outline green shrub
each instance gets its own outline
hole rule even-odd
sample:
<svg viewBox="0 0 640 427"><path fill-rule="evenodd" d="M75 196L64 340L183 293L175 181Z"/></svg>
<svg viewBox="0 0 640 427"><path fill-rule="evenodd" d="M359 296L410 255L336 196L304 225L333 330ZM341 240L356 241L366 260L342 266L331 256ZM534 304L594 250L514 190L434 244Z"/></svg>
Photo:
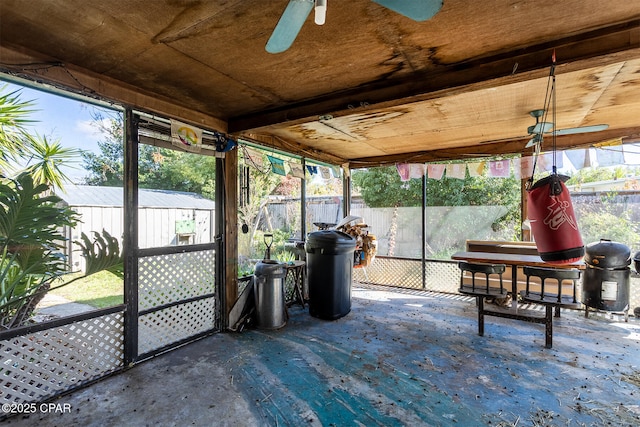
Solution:
<svg viewBox="0 0 640 427"><path fill-rule="evenodd" d="M582 237L585 244L599 241L601 239L607 239L625 244L626 245L632 247L636 245L640 242L640 235L635 224L629 220L626 216L618 216L606 211L600 211L598 212L589 212L582 215L579 221L579 226Z"/></svg>

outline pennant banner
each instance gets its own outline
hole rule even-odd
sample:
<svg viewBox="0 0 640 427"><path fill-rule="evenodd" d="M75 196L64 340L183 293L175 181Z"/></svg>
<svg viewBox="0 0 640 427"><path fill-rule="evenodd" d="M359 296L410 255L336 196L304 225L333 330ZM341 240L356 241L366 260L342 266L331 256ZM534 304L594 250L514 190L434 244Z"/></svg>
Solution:
<svg viewBox="0 0 640 427"><path fill-rule="evenodd" d="M427 167L428 177L432 179L439 180L441 180L443 176L445 168L445 164L429 164Z"/></svg>
<svg viewBox="0 0 640 427"><path fill-rule="evenodd" d="M523 179L531 177L533 174L533 164L534 158L531 156L526 157L516 158L512 159L512 163L514 167L514 175L516 179Z"/></svg>
<svg viewBox="0 0 640 427"><path fill-rule="evenodd" d="M495 177L506 178L510 176L510 160L506 159L507 160L502 160L489 162L489 177Z"/></svg>
<svg viewBox="0 0 640 427"><path fill-rule="evenodd" d="M271 164L271 168L273 173L283 176L287 176L285 169L283 160L269 155L267 155L267 157Z"/></svg>
<svg viewBox="0 0 640 427"><path fill-rule="evenodd" d="M414 179L420 179L425 175L426 171L426 169L425 164L410 164L409 167L410 169L409 174L409 178Z"/></svg>
<svg viewBox="0 0 640 427"><path fill-rule="evenodd" d="M328 180L332 178L331 172L329 168L327 167L321 167L323 166L319 167L318 168L320 175L324 180Z"/></svg>
<svg viewBox="0 0 640 427"><path fill-rule="evenodd" d="M569 150L564 152L570 162L576 170L579 170L591 166L589 151L589 149L578 149L576 150Z"/></svg>
<svg viewBox="0 0 640 427"><path fill-rule="evenodd" d="M466 173L466 164L457 163L455 164L446 164L446 174L447 178L465 179Z"/></svg>
<svg viewBox="0 0 640 427"><path fill-rule="evenodd" d="M243 151L245 158L245 163L254 167L260 170L264 169L263 155L259 151L248 148L245 148Z"/></svg>
<svg viewBox="0 0 640 427"><path fill-rule="evenodd" d="M596 148L595 150L598 166L602 167L619 165L624 163L624 155L621 145L620 147L602 148Z"/></svg>
<svg viewBox="0 0 640 427"><path fill-rule="evenodd" d="M292 162L288 163L289 169L289 175L294 177L297 178L304 179L305 177L304 171L302 165L297 163L290 163Z"/></svg>
<svg viewBox="0 0 640 427"><path fill-rule="evenodd" d="M470 163L466 166L468 166L469 175L472 177L479 177L483 175L486 166L486 162L481 162Z"/></svg>
<svg viewBox="0 0 640 427"><path fill-rule="evenodd" d="M396 163L396 168L402 182L407 182L410 178L410 168L409 164L405 163Z"/></svg>
<svg viewBox="0 0 640 427"><path fill-rule="evenodd" d="M202 130L196 127L175 120L171 120L171 139L172 145L179 147L187 151L194 152L201 152L202 136Z"/></svg>
<svg viewBox="0 0 640 427"><path fill-rule="evenodd" d="M553 171L554 153L550 152L543 154L539 155L538 158L536 168L538 172L543 171ZM563 157L561 152L556 154L556 165L558 169L563 168Z"/></svg>

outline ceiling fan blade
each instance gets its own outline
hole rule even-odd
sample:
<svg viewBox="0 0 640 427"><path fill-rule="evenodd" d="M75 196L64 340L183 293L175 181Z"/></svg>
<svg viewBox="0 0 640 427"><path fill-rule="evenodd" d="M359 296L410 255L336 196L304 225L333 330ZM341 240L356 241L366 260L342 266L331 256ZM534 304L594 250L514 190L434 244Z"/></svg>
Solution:
<svg viewBox="0 0 640 427"><path fill-rule="evenodd" d="M549 132L553 127L553 123L547 122L540 122L535 125L529 126L528 129L528 134L532 135L533 134L537 134Z"/></svg>
<svg viewBox="0 0 640 427"><path fill-rule="evenodd" d="M536 134L534 137L529 140L525 146L525 148L529 148L534 146L539 143L542 142L543 139L541 134Z"/></svg>
<svg viewBox="0 0 640 427"><path fill-rule="evenodd" d="M265 48L268 53L280 53L286 51L293 43L314 6L314 0L290 0L267 43Z"/></svg>
<svg viewBox="0 0 640 427"><path fill-rule="evenodd" d="M568 135L572 134L585 133L602 131L608 129L609 125L605 124L599 125L585 126L581 127L571 128L557 130L553 132L556 135Z"/></svg>
<svg viewBox="0 0 640 427"><path fill-rule="evenodd" d="M406 17L418 22L427 20L431 18L440 11L443 3L442 0L372 0L375 2Z"/></svg>

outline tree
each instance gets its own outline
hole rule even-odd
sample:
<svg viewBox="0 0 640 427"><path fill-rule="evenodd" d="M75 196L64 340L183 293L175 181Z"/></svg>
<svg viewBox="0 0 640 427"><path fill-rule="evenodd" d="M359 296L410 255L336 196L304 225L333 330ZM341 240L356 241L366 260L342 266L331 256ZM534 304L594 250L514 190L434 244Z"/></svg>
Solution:
<svg viewBox="0 0 640 427"><path fill-rule="evenodd" d="M390 167L380 167L363 170L354 171L352 175L354 187L359 191L367 205L371 207L398 207L421 206L422 200L421 180L414 179L404 182L402 182L395 166Z"/></svg>
<svg viewBox="0 0 640 427"><path fill-rule="evenodd" d="M48 186L53 186L63 189L65 181L71 181L60 168L64 162L71 161L79 156L79 151L75 149L62 147L59 141L49 142L46 136L40 136L36 134L35 136L29 135L24 135L28 141L27 150L30 154L27 163L26 171L31 174L33 179L36 184L45 184Z"/></svg>
<svg viewBox="0 0 640 427"><path fill-rule="evenodd" d="M514 236L520 229L520 182L513 177L507 178L468 177L464 179L456 179L446 178L439 180L427 179L427 206L448 206L493 205L506 206L508 210L506 214L494 223L494 229L513 230ZM366 204L371 207L393 207L394 210L389 230L389 256L393 255L399 207L414 207L422 205L422 180L414 179L402 182L395 166L373 168L366 170L356 171L352 174L354 186L361 194Z"/></svg>
<svg viewBox="0 0 640 427"><path fill-rule="evenodd" d="M636 167L634 168L626 166L620 166L613 168L587 168L581 169L571 174L570 175L570 179L565 183L568 185L576 185L600 181L613 180L623 178L626 176L640 176L640 168Z"/></svg>
<svg viewBox="0 0 640 427"><path fill-rule="evenodd" d="M140 144L138 148L138 180L140 188L167 189L197 193L209 198L213 199L215 195L215 157ZM98 142L99 153L85 151L81 153L84 168L90 173L84 180L87 185L118 186L123 186L124 173L123 119L120 114L105 118L99 114L94 117L94 124L102 134L103 139Z"/></svg>
<svg viewBox="0 0 640 427"><path fill-rule="evenodd" d="M427 206L508 205L512 210L518 211L520 200L520 182L513 177L507 178L473 177L468 176L463 180L446 178L439 180L427 179ZM412 179L406 182L402 182L395 166L355 171L353 175L353 184L361 194L366 204L371 207L394 207L421 206L422 200L422 185L420 179Z"/></svg>
<svg viewBox="0 0 640 427"><path fill-rule="evenodd" d="M211 199L215 199L215 175L216 161L215 157L183 152L169 149L160 149L149 146L140 146L139 173L139 184L141 188L157 188L198 193Z"/></svg>
<svg viewBox="0 0 640 427"><path fill-rule="evenodd" d="M248 234L243 234L239 236L239 253L249 256L254 255L257 250L254 246L260 212L264 209L267 201L267 196L273 193L281 182L281 176L271 173L270 167L264 170L260 170L256 165L248 166L251 162L245 157L244 162L246 163L240 165L241 168L248 168L249 172L249 190L248 197L243 198L243 202L238 208L238 220L240 224L246 224L249 229ZM261 160L262 164L269 165L269 161L264 153ZM243 173L242 169L239 174Z"/></svg>

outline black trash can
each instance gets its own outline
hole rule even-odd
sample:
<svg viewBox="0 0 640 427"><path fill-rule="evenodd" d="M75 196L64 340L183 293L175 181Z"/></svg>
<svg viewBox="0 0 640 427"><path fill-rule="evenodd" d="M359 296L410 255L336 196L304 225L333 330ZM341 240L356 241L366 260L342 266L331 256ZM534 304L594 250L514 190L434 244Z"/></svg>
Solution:
<svg viewBox="0 0 640 427"><path fill-rule="evenodd" d="M309 291L309 311L312 316L328 320L334 320L344 316L351 311L351 286L356 239L345 233L333 230L321 230L309 234L305 244L305 251L307 255L307 276Z"/></svg>
<svg viewBox="0 0 640 427"><path fill-rule="evenodd" d="M587 245L585 249L585 258L586 268L583 278L583 302L587 307L613 312L628 311L630 291L630 274L631 252L629 248L623 244L604 239Z"/></svg>
<svg viewBox="0 0 640 427"><path fill-rule="evenodd" d="M284 290L284 283L286 271L282 264L274 260L269 260L265 259L256 264L254 275L254 296L256 315L256 326L261 329L278 329L282 327L286 324L286 312Z"/></svg>

